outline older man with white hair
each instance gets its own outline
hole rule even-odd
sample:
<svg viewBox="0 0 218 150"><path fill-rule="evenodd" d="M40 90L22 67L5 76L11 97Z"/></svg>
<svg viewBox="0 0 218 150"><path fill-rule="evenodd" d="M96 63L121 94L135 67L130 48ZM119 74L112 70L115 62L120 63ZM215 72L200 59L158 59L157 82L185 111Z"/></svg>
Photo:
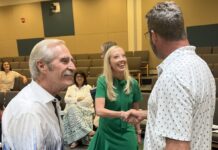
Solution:
<svg viewBox="0 0 218 150"><path fill-rule="evenodd" d="M64 42L60 40L54 39L45 39L36 44L32 51L30 55L29 63L31 75L33 79L29 85L28 85L13 98L6 108L3 114L2 125L3 123L3 149L9 150L49 150L59 150L63 149L62 131L59 120L58 110L60 109L59 102L56 97L59 92L67 88L68 86L73 84L73 73L76 68L75 67L74 60Z"/></svg>

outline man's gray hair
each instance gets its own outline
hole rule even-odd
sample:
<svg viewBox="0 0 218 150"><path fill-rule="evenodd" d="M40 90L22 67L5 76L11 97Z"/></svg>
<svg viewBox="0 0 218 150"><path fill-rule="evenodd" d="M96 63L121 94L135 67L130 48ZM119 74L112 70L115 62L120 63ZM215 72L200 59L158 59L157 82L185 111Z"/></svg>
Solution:
<svg viewBox="0 0 218 150"><path fill-rule="evenodd" d="M184 39L186 38L186 34L184 26L184 21L182 12L178 5L176 5L176 3L171 1L167 1L165 2L161 2L159 3L150 10L146 15L148 27L148 31L150 32L152 30L157 33L163 38L167 40L174 41Z"/></svg>
<svg viewBox="0 0 218 150"><path fill-rule="evenodd" d="M37 66L37 61L42 60L40 61L44 61L47 65L48 64L56 57L56 54L54 50L54 47L61 44L65 45L65 42L61 40L55 39L45 39L36 44L33 48L30 55L29 62L29 66L31 75L34 81L38 76L39 76L40 72Z"/></svg>

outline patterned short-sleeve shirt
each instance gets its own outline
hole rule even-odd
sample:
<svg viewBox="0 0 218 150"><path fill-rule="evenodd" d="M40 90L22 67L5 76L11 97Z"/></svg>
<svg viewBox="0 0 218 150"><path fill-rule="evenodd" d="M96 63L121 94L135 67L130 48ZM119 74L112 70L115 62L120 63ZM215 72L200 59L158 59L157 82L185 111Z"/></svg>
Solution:
<svg viewBox="0 0 218 150"><path fill-rule="evenodd" d="M168 138L183 141L190 141L192 150L211 150L211 143L212 125L215 106L215 91L216 91L214 78L208 66L195 52L195 46L186 46L176 50L165 59L158 67L158 73L159 77L153 89L148 102L148 120L146 128L146 133L144 143L144 150L162 150L166 147L165 138Z"/></svg>

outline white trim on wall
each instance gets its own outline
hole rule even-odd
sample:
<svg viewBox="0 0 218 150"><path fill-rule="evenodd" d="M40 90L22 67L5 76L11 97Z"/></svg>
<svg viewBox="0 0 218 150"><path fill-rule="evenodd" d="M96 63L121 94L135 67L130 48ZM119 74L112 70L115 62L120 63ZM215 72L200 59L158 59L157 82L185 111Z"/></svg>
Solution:
<svg viewBox="0 0 218 150"><path fill-rule="evenodd" d="M141 9L141 0L127 0L127 5L128 29L128 43L129 51L141 50L142 48L142 21L141 16L142 18Z"/></svg>

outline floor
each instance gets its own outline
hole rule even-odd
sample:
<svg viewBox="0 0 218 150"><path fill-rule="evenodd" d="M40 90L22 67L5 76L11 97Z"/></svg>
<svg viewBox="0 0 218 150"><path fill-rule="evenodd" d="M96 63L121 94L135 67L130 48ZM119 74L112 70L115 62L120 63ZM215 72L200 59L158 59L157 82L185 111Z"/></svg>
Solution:
<svg viewBox="0 0 218 150"><path fill-rule="evenodd" d="M73 149L74 150L87 150L88 147L86 146L79 146ZM69 148L70 147L65 147L65 149L63 150L73 150ZM142 145L139 149L139 150L143 150Z"/></svg>
<svg viewBox="0 0 218 150"><path fill-rule="evenodd" d="M88 146L79 145L79 146L73 149L74 150L87 150ZM139 150L143 150L143 144L140 144L139 146ZM69 148L71 147L67 146L66 146L64 150L69 150L73 150Z"/></svg>
<svg viewBox="0 0 218 150"><path fill-rule="evenodd" d="M88 146L83 146L81 145L73 149L74 150L87 150ZM64 150L73 150L68 146L65 146Z"/></svg>

